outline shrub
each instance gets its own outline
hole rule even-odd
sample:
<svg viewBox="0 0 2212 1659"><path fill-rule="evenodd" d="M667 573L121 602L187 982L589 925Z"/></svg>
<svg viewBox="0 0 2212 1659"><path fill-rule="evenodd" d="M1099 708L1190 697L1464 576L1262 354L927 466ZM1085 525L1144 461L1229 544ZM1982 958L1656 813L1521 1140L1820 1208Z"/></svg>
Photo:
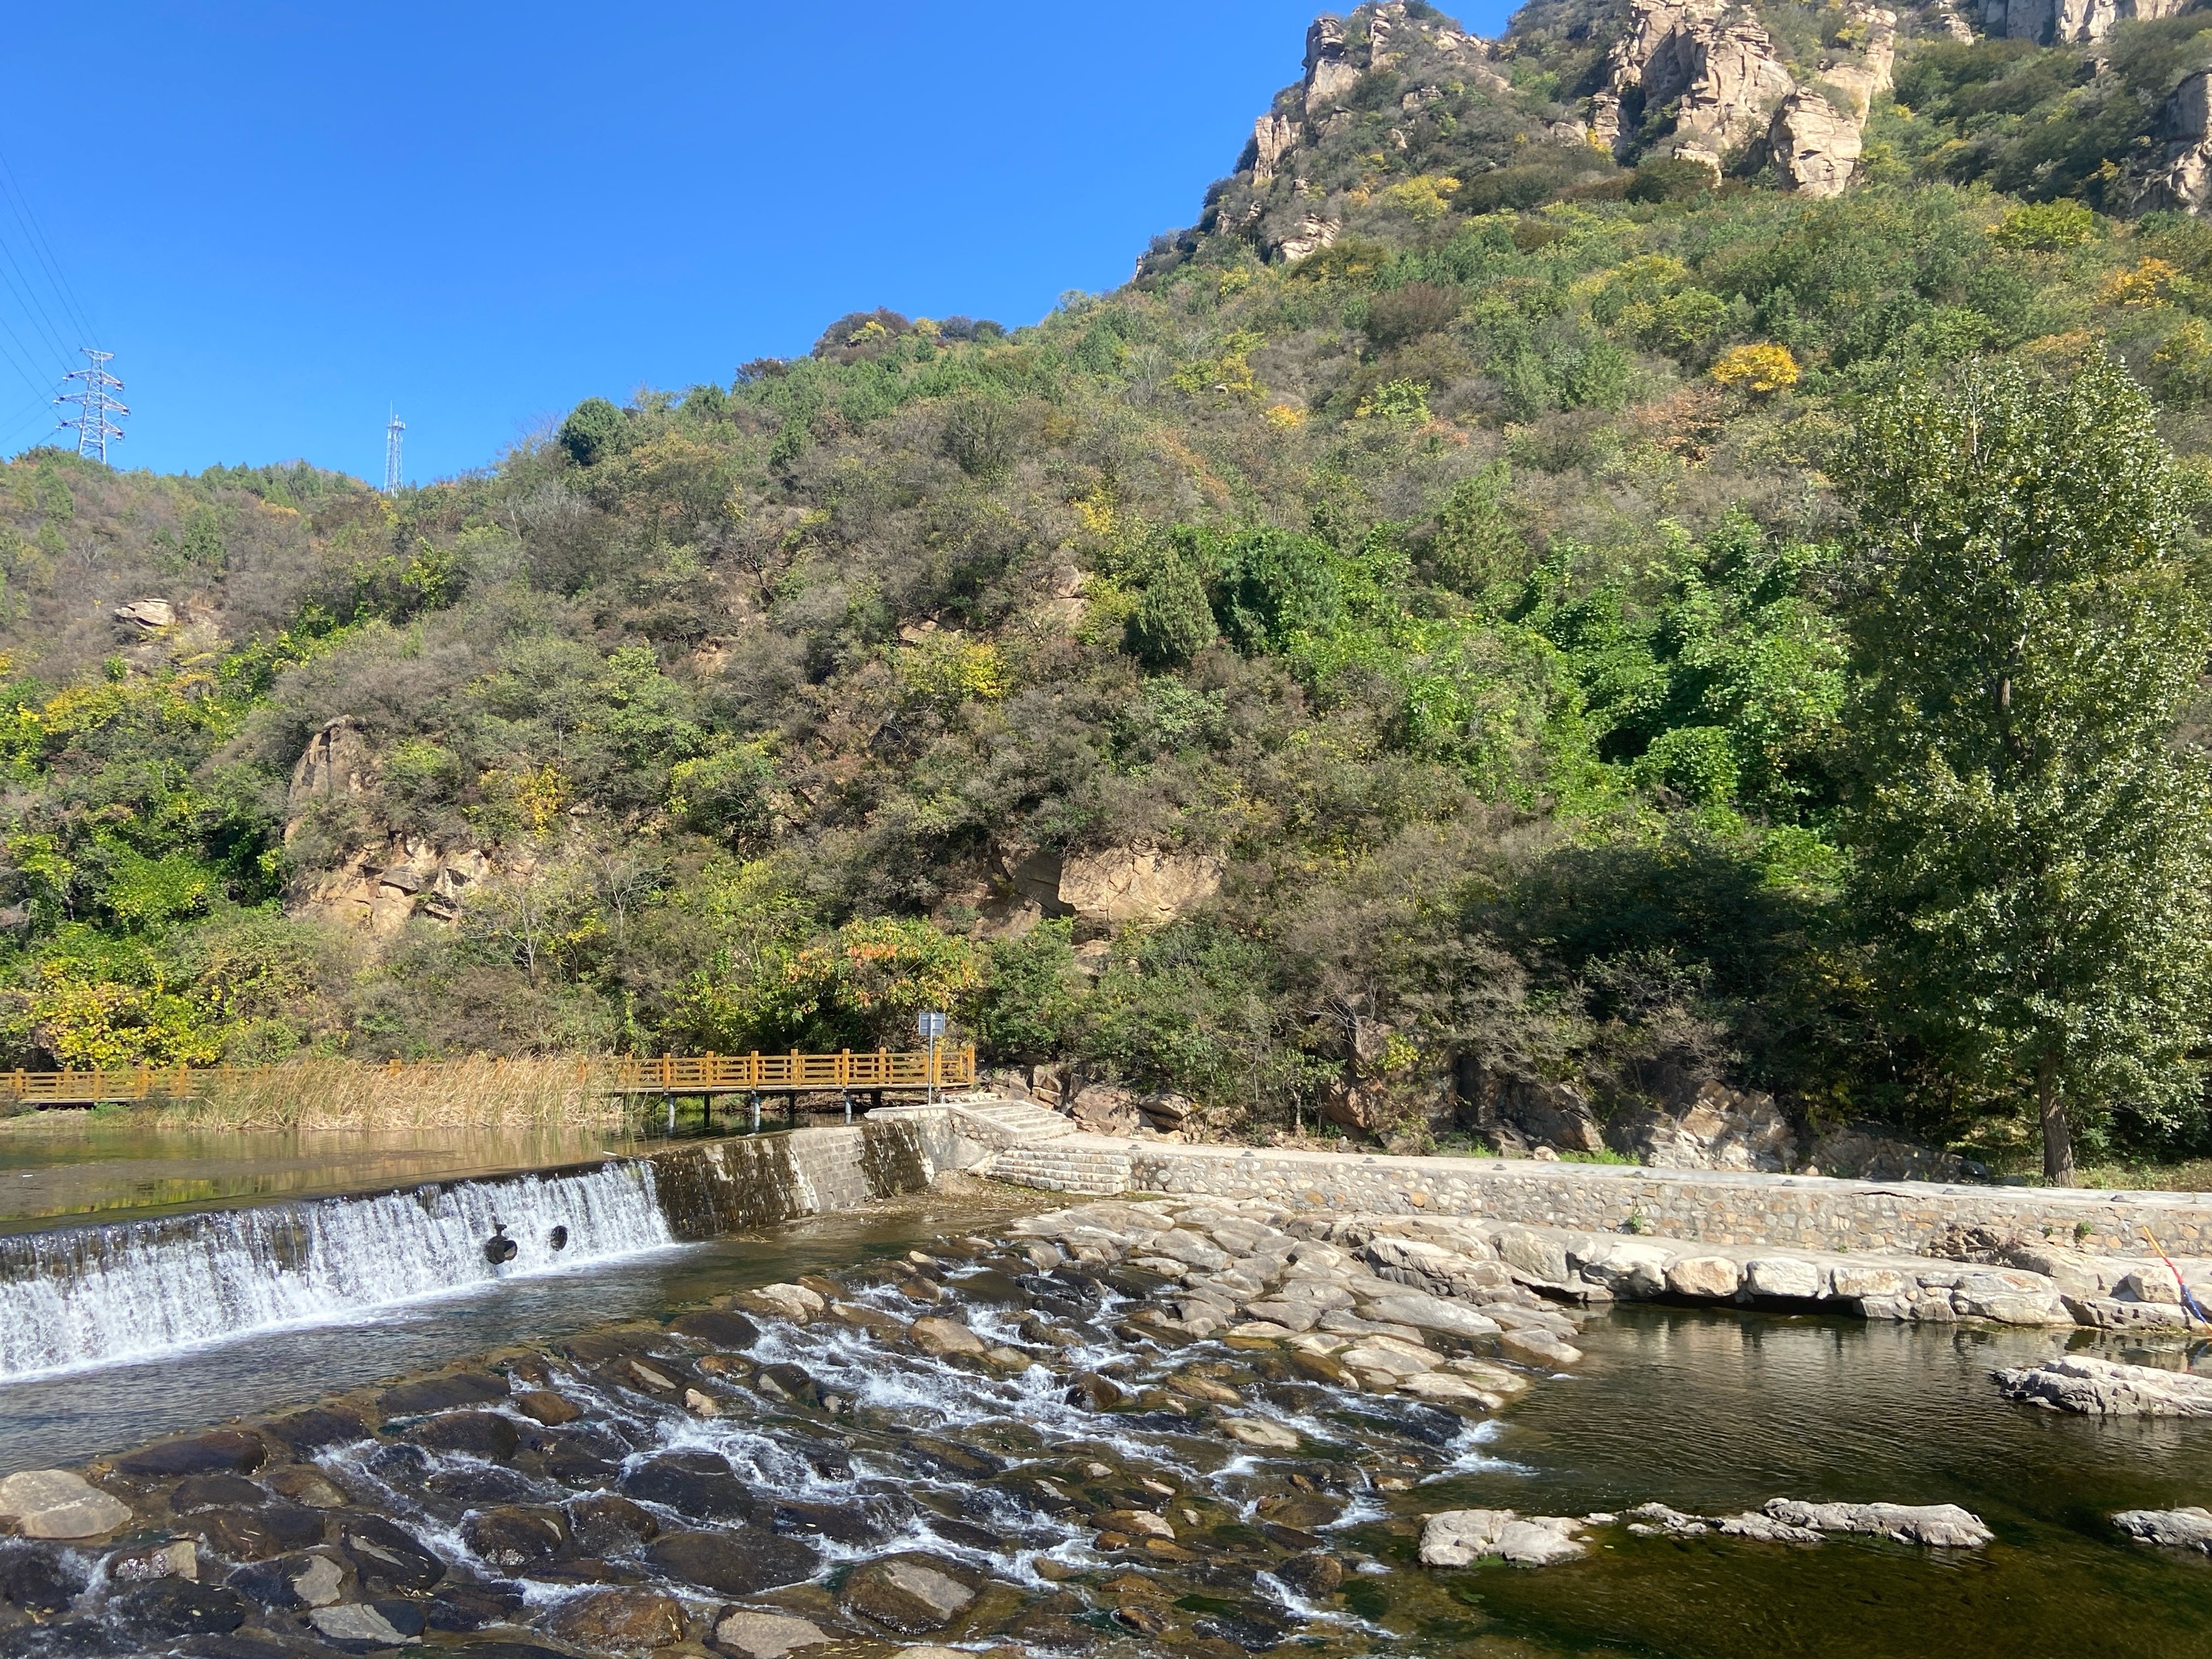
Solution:
<svg viewBox="0 0 2212 1659"><path fill-rule="evenodd" d="M1719 182L1717 173L1708 164L1698 160L1678 157L1662 157L1644 161L1634 170L1626 186L1625 196L1629 201L1647 204L1665 204L1687 200L1714 189Z"/></svg>
<svg viewBox="0 0 2212 1659"><path fill-rule="evenodd" d="M1148 581L1140 601L1125 625L1125 644L1130 653L1149 667L1165 670L1182 667L1217 637L1216 623L1206 589L1197 573L1182 558L1171 555L1163 559Z"/></svg>
<svg viewBox="0 0 2212 1659"><path fill-rule="evenodd" d="M947 410L941 439L944 453L969 476L985 481L1001 477L1010 469L1016 447L1016 430L1012 411L1001 399L980 395L960 398Z"/></svg>
<svg viewBox="0 0 2212 1659"><path fill-rule="evenodd" d="M1784 346L1769 343L1736 346L1723 355L1711 372L1713 381L1725 387L1741 387L1753 395L1764 397L1795 386L1802 372L1793 355Z"/></svg>
<svg viewBox="0 0 2212 1659"><path fill-rule="evenodd" d="M1386 349L1449 328L1459 314L1464 297L1455 290L1419 281L1376 296L1369 302L1364 331L1375 344Z"/></svg>
<svg viewBox="0 0 2212 1659"><path fill-rule="evenodd" d="M2009 211L1991 231L1991 236L2000 246L2017 249L2052 251L2101 239L2106 233L2104 224L2090 209L2076 199L2062 199L2022 205Z"/></svg>

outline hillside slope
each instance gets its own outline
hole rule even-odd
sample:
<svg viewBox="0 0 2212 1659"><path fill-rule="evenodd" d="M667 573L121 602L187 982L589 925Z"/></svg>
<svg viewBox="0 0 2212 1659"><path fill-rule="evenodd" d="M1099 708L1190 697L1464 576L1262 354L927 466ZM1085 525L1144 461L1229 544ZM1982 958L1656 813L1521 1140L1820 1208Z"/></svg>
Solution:
<svg viewBox="0 0 2212 1659"><path fill-rule="evenodd" d="M1258 1135L1314 1126L1414 1146L1463 1129L1470 1102L1571 1082L1617 1122L1723 1083L1768 1088L1814 1126L1868 1117L2002 1149L2020 1103L1965 1089L1885 1023L1839 897L1832 743L1844 692L1839 514L1826 472L1856 399L1908 373L1998 355L2057 372L2110 349L2155 393L2172 446L2201 457L2212 380L2212 233L2183 211L2204 199L2209 12L2008 14L1539 0L1486 43L1420 4L1372 5L1314 27L1304 65L1190 231L1157 242L1130 284L1020 330L878 312L837 319L810 356L618 408L594 399L486 472L389 499L303 467L155 479L36 451L0 471L0 643L8 653L7 1064L592 1048L738 1050L897 1041L917 1007L950 1005L1000 1064L1054 1065L1196 1099L1193 1127Z"/></svg>

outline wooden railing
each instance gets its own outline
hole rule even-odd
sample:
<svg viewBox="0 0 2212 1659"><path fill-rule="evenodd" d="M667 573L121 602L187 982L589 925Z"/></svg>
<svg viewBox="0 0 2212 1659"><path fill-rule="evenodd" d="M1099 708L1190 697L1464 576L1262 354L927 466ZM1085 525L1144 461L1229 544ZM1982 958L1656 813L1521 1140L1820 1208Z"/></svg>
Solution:
<svg viewBox="0 0 2212 1659"><path fill-rule="evenodd" d="M781 1053L579 1060L577 1081L593 1093L678 1096L750 1092L917 1091L972 1086L975 1079L975 1050L969 1045L927 1051L847 1050L834 1054ZM33 1106L75 1106L203 1096L214 1085L258 1080L281 1075L283 1067L140 1067L0 1073L0 1099ZM400 1079L435 1073L441 1063L391 1064L374 1069Z"/></svg>

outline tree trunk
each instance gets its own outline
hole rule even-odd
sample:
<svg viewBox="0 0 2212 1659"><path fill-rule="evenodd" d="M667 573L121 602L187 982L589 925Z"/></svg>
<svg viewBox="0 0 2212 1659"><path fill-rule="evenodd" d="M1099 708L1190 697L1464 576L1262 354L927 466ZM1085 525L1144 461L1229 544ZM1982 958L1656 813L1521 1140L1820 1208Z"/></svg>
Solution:
<svg viewBox="0 0 2212 1659"><path fill-rule="evenodd" d="M2076 1184L2075 1164L2065 1100L2059 1086L2055 1063L2046 1060L2038 1064L2037 1092L2044 1151L2044 1172L2046 1186L2071 1187Z"/></svg>

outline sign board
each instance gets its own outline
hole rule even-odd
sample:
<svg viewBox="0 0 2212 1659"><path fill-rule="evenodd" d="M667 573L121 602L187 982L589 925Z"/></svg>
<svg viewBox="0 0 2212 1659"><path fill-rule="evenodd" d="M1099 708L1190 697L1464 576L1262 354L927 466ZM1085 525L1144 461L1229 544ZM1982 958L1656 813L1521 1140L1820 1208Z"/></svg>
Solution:
<svg viewBox="0 0 2212 1659"><path fill-rule="evenodd" d="M944 1036L947 1027L947 1015L937 1012L926 1012L917 1015L916 1035L926 1039L935 1039Z"/></svg>

